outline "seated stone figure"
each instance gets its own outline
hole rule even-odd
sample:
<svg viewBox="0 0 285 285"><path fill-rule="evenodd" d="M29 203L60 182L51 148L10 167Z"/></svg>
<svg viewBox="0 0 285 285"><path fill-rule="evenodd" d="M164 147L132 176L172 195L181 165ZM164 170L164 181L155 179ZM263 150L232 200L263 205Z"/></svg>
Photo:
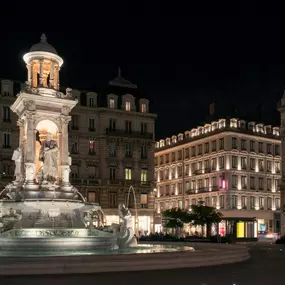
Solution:
<svg viewBox="0 0 285 285"><path fill-rule="evenodd" d="M112 224L111 227L112 231L117 235L119 248L132 247L137 247L137 240L134 235L134 231L132 227L132 216L129 210L125 206L124 204L119 204L118 208L118 212L119 216L122 220L122 222L120 225L116 224Z"/></svg>

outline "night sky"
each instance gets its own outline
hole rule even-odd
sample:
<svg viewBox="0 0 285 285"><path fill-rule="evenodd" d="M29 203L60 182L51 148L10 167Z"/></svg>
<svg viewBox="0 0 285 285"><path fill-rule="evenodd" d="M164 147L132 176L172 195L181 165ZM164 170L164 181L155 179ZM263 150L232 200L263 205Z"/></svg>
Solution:
<svg viewBox="0 0 285 285"><path fill-rule="evenodd" d="M60 78L61 84L72 88L96 91L117 76L117 66L121 67L123 77L138 85L139 88L151 102L151 111L158 115L156 127L156 139L164 138L205 123L209 120L209 104L215 101L216 117L233 116L274 125L280 123L276 105L283 93L285 84L285 18L281 16L281 7L278 15L265 16L266 6L259 12L249 5L245 6L229 7L228 17L216 6L209 6L201 12L202 7L191 7L161 6L157 5L137 7L124 3L105 10L94 7L92 14L88 13L88 7L80 9L74 14L63 10L58 16L52 16L52 11L46 14L42 13L35 19L36 7L23 17L24 12L11 7L1 15L0 77L26 81L26 71L22 56L34 44L39 41L41 33L46 33L49 43L53 45L64 60ZM41 14L45 16L41 22Z"/></svg>

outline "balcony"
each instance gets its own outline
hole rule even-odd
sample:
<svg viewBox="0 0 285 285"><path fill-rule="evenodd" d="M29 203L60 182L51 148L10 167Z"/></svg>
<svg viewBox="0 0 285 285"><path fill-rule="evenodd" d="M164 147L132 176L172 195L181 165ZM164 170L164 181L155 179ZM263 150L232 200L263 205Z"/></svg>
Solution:
<svg viewBox="0 0 285 285"><path fill-rule="evenodd" d="M144 139L148 139L153 140L153 133L144 133L133 131L128 131L128 132L124 130L111 129L107 128L106 131L106 135L110 136L123 137L140 138Z"/></svg>

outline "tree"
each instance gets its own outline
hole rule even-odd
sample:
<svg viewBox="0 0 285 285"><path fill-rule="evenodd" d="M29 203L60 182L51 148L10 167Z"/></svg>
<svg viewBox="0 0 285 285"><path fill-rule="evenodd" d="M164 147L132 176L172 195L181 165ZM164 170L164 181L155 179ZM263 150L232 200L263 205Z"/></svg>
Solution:
<svg viewBox="0 0 285 285"><path fill-rule="evenodd" d="M207 231L206 233L207 237L211 237L211 225L213 224L217 224L221 221L223 216L220 212L216 210L216 208L204 205L204 202L201 202L197 205L192 205L191 208L191 214L190 214L192 222L192 225L199 225L203 227L205 226L207 227Z"/></svg>
<svg viewBox="0 0 285 285"><path fill-rule="evenodd" d="M167 210L166 209L163 213L163 216L165 220L165 225L163 225L167 228L176 229L177 232L178 228L183 228L184 224L184 223L188 223L191 221L191 217L188 211L180 209L181 208L172 208Z"/></svg>

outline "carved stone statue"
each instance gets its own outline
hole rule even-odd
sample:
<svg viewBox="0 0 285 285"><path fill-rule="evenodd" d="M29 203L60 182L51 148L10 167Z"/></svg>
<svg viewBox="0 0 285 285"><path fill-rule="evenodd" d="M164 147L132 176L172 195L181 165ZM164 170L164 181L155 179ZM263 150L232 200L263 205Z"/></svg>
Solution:
<svg viewBox="0 0 285 285"><path fill-rule="evenodd" d="M21 145L15 150L14 150L13 154L12 159L15 163L15 170L14 175L16 179L15 180L16 183L23 181L24 176L23 173L23 145Z"/></svg>
<svg viewBox="0 0 285 285"><path fill-rule="evenodd" d="M46 184L49 182L54 182L57 180L58 174L57 157L58 159L58 148L57 144L55 140L52 140L51 133L47 133L47 137L45 141L43 141L41 147L39 155L39 160L43 162L42 170L43 174L43 180L42 184Z"/></svg>
<svg viewBox="0 0 285 285"><path fill-rule="evenodd" d="M66 91L66 98L72 98L72 89L71 88L67 88Z"/></svg>
<svg viewBox="0 0 285 285"><path fill-rule="evenodd" d="M132 247L137 247L137 241L134 235L134 231L132 227L132 216L129 210L125 206L124 204L119 204L118 208L118 212L119 216L122 220L122 222L120 225L114 224L111 225L111 229L113 230L114 234L116 234L118 239L118 244L119 248Z"/></svg>

